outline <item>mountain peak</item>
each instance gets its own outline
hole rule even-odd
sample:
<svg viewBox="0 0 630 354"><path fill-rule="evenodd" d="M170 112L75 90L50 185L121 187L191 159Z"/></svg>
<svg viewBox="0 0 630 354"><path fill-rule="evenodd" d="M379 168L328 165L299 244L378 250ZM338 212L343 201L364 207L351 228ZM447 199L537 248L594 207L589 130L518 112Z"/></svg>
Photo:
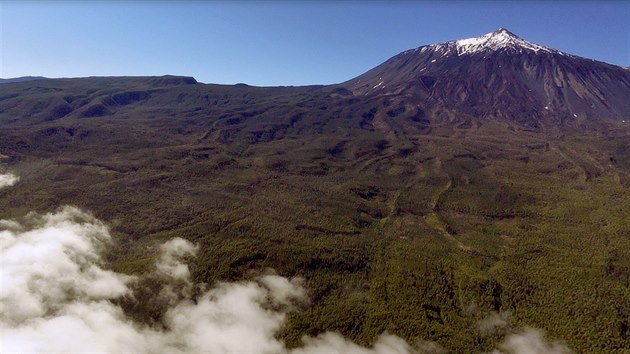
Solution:
<svg viewBox="0 0 630 354"><path fill-rule="evenodd" d="M356 95L403 95L417 98L429 106L434 104L445 107L456 107L457 112L475 116L503 118L537 126L557 124L555 120L576 122L586 118L627 120L630 112L630 71L599 62L576 56L527 41L504 28L476 37L428 45L400 53L373 69L344 84Z"/></svg>
<svg viewBox="0 0 630 354"><path fill-rule="evenodd" d="M480 54L490 54L494 52L523 53L527 52L542 53L550 53L562 55L569 55L560 51L527 41L505 28L501 27L495 31L476 37L449 41L435 44L427 45L414 49L406 51L400 54L407 54L420 51L421 53L430 52L434 52L441 56L453 55L458 56Z"/></svg>
<svg viewBox="0 0 630 354"><path fill-rule="evenodd" d="M493 32L477 37L452 41L446 43L454 46L459 55L468 54L472 54L480 52L503 50L506 49L512 51L520 52L526 50L537 52L554 52L554 50L525 40L519 37L505 28L500 28Z"/></svg>
<svg viewBox="0 0 630 354"><path fill-rule="evenodd" d="M507 35L514 37L519 37L517 36L506 28L502 27L493 32L494 35L504 34Z"/></svg>

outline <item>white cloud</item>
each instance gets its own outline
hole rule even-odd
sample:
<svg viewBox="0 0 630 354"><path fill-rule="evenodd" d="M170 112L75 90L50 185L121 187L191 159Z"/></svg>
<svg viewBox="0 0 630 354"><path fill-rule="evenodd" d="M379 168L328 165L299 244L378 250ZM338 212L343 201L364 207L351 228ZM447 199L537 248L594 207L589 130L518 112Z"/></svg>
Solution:
<svg viewBox="0 0 630 354"><path fill-rule="evenodd" d="M161 256L156 265L159 272L174 279L179 280L189 281L190 277L190 273L187 265L181 262L182 259L187 256L195 256L198 249L198 247L183 239L179 238L175 238L160 246Z"/></svg>
<svg viewBox="0 0 630 354"><path fill-rule="evenodd" d="M515 333L514 333L506 337L505 341L499 346L500 350L495 350L492 354L568 354L573 352L563 343L559 342L548 342L544 337L543 333L539 330L531 328L527 328Z"/></svg>
<svg viewBox="0 0 630 354"><path fill-rule="evenodd" d="M498 333L510 328L509 320L510 312L504 312L498 313L496 312L492 312L484 318L477 322L477 328L481 334L488 335Z"/></svg>
<svg viewBox="0 0 630 354"><path fill-rule="evenodd" d="M377 340L372 348L366 348L358 345L335 333L328 332L314 338L304 337L303 340L304 346L293 350L290 354L374 354L381 353L402 354L415 352L413 348L403 339L394 335L388 334L382 334Z"/></svg>
<svg viewBox="0 0 630 354"><path fill-rule="evenodd" d="M6 229L0 232L0 248L2 255L0 262L0 271L2 282L0 297L0 317L4 323L20 323L41 317L57 311L66 303L82 299L98 300L115 298L123 295L128 291L126 284L130 277L102 269L101 264L100 252L110 241L108 230L101 222L75 208L67 207L57 213L29 217L27 221L35 227L25 231L19 231L16 222L2 222Z"/></svg>
<svg viewBox="0 0 630 354"><path fill-rule="evenodd" d="M235 284L223 283L206 293L195 304L191 301L184 301L167 312L165 322L169 330L170 341L184 343L182 350L190 352L229 353L278 353L284 350L283 344L273 336L280 328L284 322L286 313L266 309L264 305L269 297L275 302L284 303L292 300L284 296L293 293L292 288L289 292L274 293L266 289L258 283L249 282ZM270 280L263 278L262 282ZM286 284L291 287L291 283Z"/></svg>
<svg viewBox="0 0 630 354"><path fill-rule="evenodd" d="M8 173L4 174L0 173L0 189L11 186L18 182L20 178L12 173Z"/></svg>
<svg viewBox="0 0 630 354"><path fill-rule="evenodd" d="M199 247L181 238L176 238L168 241L160 247L160 256L156 263L156 273L148 276L161 287L158 296L159 301L171 306L182 300L191 296L193 289L193 285L190 279L190 272L188 266L183 262L186 258L195 256Z"/></svg>

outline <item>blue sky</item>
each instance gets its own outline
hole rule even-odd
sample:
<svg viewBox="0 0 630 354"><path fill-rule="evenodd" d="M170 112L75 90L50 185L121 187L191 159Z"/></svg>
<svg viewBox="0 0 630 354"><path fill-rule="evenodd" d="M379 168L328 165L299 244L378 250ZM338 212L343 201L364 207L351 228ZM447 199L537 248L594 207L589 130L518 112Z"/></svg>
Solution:
<svg viewBox="0 0 630 354"><path fill-rule="evenodd" d="M406 1L390 2L328 1L247 1L233 2L103 1L82 3L78 1L0 1L0 78L39 75L50 77L70 77L116 75L188 75L208 83L246 83L256 85L286 85L327 84L341 82L360 74L404 50L427 44L480 35L503 27L528 40L575 54L623 66L630 66L630 1Z"/></svg>

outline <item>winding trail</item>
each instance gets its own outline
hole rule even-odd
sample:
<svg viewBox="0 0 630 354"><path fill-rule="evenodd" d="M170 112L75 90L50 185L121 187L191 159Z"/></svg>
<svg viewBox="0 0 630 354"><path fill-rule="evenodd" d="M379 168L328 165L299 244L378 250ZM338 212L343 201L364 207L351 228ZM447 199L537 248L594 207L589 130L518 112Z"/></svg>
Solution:
<svg viewBox="0 0 630 354"><path fill-rule="evenodd" d="M437 209L440 198L452 188L452 178L442 170L448 177L448 181L433 197L430 204L431 212L424 217L425 222L441 234L447 239L457 245L461 249L467 252L476 253L480 253L477 249L465 245L448 231L448 227L441 218ZM441 161L438 157L436 167L441 170Z"/></svg>

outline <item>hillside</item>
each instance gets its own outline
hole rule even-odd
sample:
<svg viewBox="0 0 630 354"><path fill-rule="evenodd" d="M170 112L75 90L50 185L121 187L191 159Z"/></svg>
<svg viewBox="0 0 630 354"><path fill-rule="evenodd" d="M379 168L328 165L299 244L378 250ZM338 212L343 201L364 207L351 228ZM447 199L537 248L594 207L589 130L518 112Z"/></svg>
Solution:
<svg viewBox="0 0 630 354"><path fill-rule="evenodd" d="M630 73L621 67L580 57L527 41L502 28L484 36L424 46L398 54L375 68L343 84L355 93L366 95L404 95L431 107L454 109L460 114L474 115L478 120L499 119L518 122L531 128L548 130L560 126L578 126L590 131L612 120L630 120Z"/></svg>

